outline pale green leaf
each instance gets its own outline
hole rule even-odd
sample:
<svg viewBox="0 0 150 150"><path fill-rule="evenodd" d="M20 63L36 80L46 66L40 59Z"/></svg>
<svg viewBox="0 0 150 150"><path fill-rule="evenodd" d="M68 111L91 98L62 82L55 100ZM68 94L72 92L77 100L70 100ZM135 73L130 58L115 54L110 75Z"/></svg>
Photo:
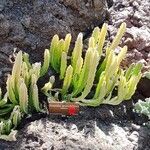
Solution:
<svg viewBox="0 0 150 150"><path fill-rule="evenodd" d="M16 141L16 138L17 130L11 130L10 134L8 135L0 135L0 139L8 141Z"/></svg>
<svg viewBox="0 0 150 150"><path fill-rule="evenodd" d="M59 41L59 38L57 34L53 36L55 37L52 38L50 49L50 59L51 65L55 70L55 50L57 49Z"/></svg>
<svg viewBox="0 0 150 150"><path fill-rule="evenodd" d="M6 86L9 99L13 104L18 104L18 101L17 101L15 93L13 87L13 83L12 76L10 75L8 75L7 82L6 84L8 85Z"/></svg>
<svg viewBox="0 0 150 150"><path fill-rule="evenodd" d="M94 37L90 37L89 42L89 48L95 48L96 45Z"/></svg>
<svg viewBox="0 0 150 150"><path fill-rule="evenodd" d="M8 94L6 92L4 96L1 100L0 98L0 107L2 107L7 103L8 99Z"/></svg>
<svg viewBox="0 0 150 150"><path fill-rule="evenodd" d="M78 93L82 92L82 91L85 86L87 82L89 70L89 67L91 63L92 59L91 60L92 57L93 49L89 48L86 53L85 59L84 62L83 67L79 76L79 79L77 83L77 84L76 88L75 86L72 94L72 96L76 96Z"/></svg>
<svg viewBox="0 0 150 150"><path fill-rule="evenodd" d="M117 47L120 41L126 30L126 23L124 23L126 22L122 23L114 39L113 40L112 44L110 45L110 49L113 50Z"/></svg>
<svg viewBox="0 0 150 150"><path fill-rule="evenodd" d="M19 89L19 103L21 111L27 114L28 112L28 93L27 88L24 82L24 80L21 80L20 86Z"/></svg>
<svg viewBox="0 0 150 150"><path fill-rule="evenodd" d="M63 79L64 77L67 66L67 56L66 52L62 52L61 59L60 72L60 79Z"/></svg>
<svg viewBox="0 0 150 150"><path fill-rule="evenodd" d="M93 37L95 41L95 45L98 41L99 39L100 30L99 27L95 27L92 33L92 37Z"/></svg>
<svg viewBox="0 0 150 150"><path fill-rule="evenodd" d="M15 128L18 126L21 121L21 117L22 117L20 109L20 106L18 105L16 105L13 110L11 114L10 119L11 119L13 124Z"/></svg>
<svg viewBox="0 0 150 150"><path fill-rule="evenodd" d="M99 60L99 55L97 51L95 50L92 55L91 59L91 63L90 63L88 75L87 82L83 91L80 97L78 98L80 99L84 99L89 93L93 85L94 79L95 79L95 75L97 67Z"/></svg>
<svg viewBox="0 0 150 150"><path fill-rule="evenodd" d="M73 74L73 67L70 65L69 65L66 71L66 72L63 84L62 91L61 90L62 95L65 95L67 92L70 86Z"/></svg>
<svg viewBox="0 0 150 150"><path fill-rule="evenodd" d="M107 33L107 25L105 22L102 27L101 31L99 35L98 48L99 55L101 56L103 47L104 45L105 40Z"/></svg>
<svg viewBox="0 0 150 150"><path fill-rule="evenodd" d="M121 61L125 58L127 51L127 46L123 46L125 47L121 48L121 50L117 57L118 65L120 65Z"/></svg>
<svg viewBox="0 0 150 150"><path fill-rule="evenodd" d="M64 48L64 41L62 38L58 43L57 47L55 48L54 57L54 68L56 72L60 72L61 56Z"/></svg>
<svg viewBox="0 0 150 150"><path fill-rule="evenodd" d="M78 59L78 58L82 56L83 42L82 43L83 38L83 34L81 33L80 33L77 38L76 43L75 41L75 46L72 53L72 58L71 63L74 70L77 63Z"/></svg>
<svg viewBox="0 0 150 150"><path fill-rule="evenodd" d="M31 65L29 59L29 54L25 53L23 55L23 60L27 65L28 69L32 68L31 67Z"/></svg>
<svg viewBox="0 0 150 150"><path fill-rule="evenodd" d="M67 53L68 53L69 48L71 40L71 34L67 34L65 38L63 51Z"/></svg>
<svg viewBox="0 0 150 150"><path fill-rule="evenodd" d="M46 75L45 74L48 70L50 62L50 53L48 49L45 49L44 56L44 61L40 71L40 76Z"/></svg>

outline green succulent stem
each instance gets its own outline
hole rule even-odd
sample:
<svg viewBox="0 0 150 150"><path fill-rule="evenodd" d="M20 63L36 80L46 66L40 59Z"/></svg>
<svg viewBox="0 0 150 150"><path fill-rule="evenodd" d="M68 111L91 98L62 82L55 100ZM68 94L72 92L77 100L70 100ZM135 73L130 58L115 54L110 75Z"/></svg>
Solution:
<svg viewBox="0 0 150 150"><path fill-rule="evenodd" d="M62 91L61 92L63 96L66 94L70 86L72 78L73 72L73 67L70 65L69 65L66 71L66 73L63 84Z"/></svg>
<svg viewBox="0 0 150 150"><path fill-rule="evenodd" d="M44 53L44 61L40 71L40 76L44 76L48 70L50 62L50 54L48 49L46 49Z"/></svg>

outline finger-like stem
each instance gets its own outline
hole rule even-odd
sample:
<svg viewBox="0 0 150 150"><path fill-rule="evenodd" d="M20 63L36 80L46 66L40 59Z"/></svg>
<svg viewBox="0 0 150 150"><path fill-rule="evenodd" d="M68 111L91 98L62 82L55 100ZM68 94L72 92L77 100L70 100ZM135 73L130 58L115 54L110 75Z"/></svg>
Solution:
<svg viewBox="0 0 150 150"><path fill-rule="evenodd" d="M15 95L17 101L19 97L19 95L17 86L18 84L18 79L19 79L21 74L22 60L22 53L23 52L19 51L16 57L12 71L12 76L11 81L12 79L11 83L12 82L10 86L12 86L13 91L14 89L14 93Z"/></svg>
<svg viewBox="0 0 150 150"><path fill-rule="evenodd" d="M13 110L11 114L10 119L11 119L13 124L15 128L17 127L21 120L22 115L21 114L20 106L18 105L16 105Z"/></svg>
<svg viewBox="0 0 150 150"><path fill-rule="evenodd" d="M61 90L62 95L65 95L67 92L70 86L72 78L73 72L73 67L70 65L69 65L66 71L66 72L63 84L62 91Z"/></svg>
<svg viewBox="0 0 150 150"><path fill-rule="evenodd" d="M87 82L89 70L89 67L92 61L91 57L92 58L93 49L90 49L90 47L87 51L85 58L84 64L80 74L79 77L79 81L78 79L77 85L78 86L74 87L74 90L72 94L73 97L77 95L78 93L82 92L82 91L85 86Z"/></svg>
<svg viewBox="0 0 150 150"><path fill-rule="evenodd" d="M28 69L32 68L31 67L31 65L29 59L29 54L25 53L23 55L23 60L27 65Z"/></svg>
<svg viewBox="0 0 150 150"><path fill-rule="evenodd" d="M13 85L13 83L12 76L10 75L8 75L7 81L6 85L7 83L7 88L6 86L8 95L10 101L14 104L18 104L18 101L17 101L15 93L12 85Z"/></svg>
<svg viewBox="0 0 150 150"><path fill-rule="evenodd" d="M97 44L99 39L100 30L99 27L95 27L92 33L92 36L95 40L95 44Z"/></svg>
<svg viewBox="0 0 150 150"><path fill-rule="evenodd" d="M74 70L75 68L79 57L81 57L82 53L83 45L82 41L83 39L83 35L84 34L80 33L77 38L77 41L75 42L75 46L72 53L72 62L71 63Z"/></svg>
<svg viewBox="0 0 150 150"><path fill-rule="evenodd" d="M38 94L37 79L36 77L33 73L31 80L30 95L30 103L33 109L34 107L37 112L38 112L42 109L40 109L39 98Z"/></svg>
<svg viewBox="0 0 150 150"><path fill-rule="evenodd" d="M48 49L46 49L44 53L44 60L43 64L41 68L40 75L41 76L45 75L45 74L48 70L50 62L50 54Z"/></svg>
<svg viewBox="0 0 150 150"><path fill-rule="evenodd" d="M97 51L96 50L92 50L94 51L91 58L92 59L89 67L89 71L88 75L87 82L83 91L80 97L78 98L80 99L84 99L89 93L93 85L94 80L97 67L99 60L99 55Z"/></svg>
<svg viewBox="0 0 150 150"><path fill-rule="evenodd" d="M55 66L55 57L56 53L55 53L58 46L59 40L59 39L58 35L54 35L54 36L51 42L50 51L50 58L51 66L55 69L56 69ZM56 55L56 57L57 57L57 56Z"/></svg>
<svg viewBox="0 0 150 150"><path fill-rule="evenodd" d="M61 60L60 71L60 79L63 79L64 77L67 66L67 56L66 52L62 52Z"/></svg>
<svg viewBox="0 0 150 150"><path fill-rule="evenodd" d="M71 34L67 34L65 38L63 51L67 53L68 53L69 48L71 40Z"/></svg>
<svg viewBox="0 0 150 150"><path fill-rule="evenodd" d="M28 93L27 88L24 82L24 80L22 80L20 85L19 92L19 103L21 111L27 114L28 112Z"/></svg>
<svg viewBox="0 0 150 150"><path fill-rule="evenodd" d="M104 45L105 40L107 33L107 25L105 22L102 27L101 31L99 35L98 46L98 51L100 56L101 56L103 47Z"/></svg>
<svg viewBox="0 0 150 150"><path fill-rule="evenodd" d="M89 48L95 48L96 44L94 37L90 37L89 42Z"/></svg>
<svg viewBox="0 0 150 150"><path fill-rule="evenodd" d="M111 45L110 44L110 49L113 50L117 47L120 41L126 30L126 23L124 23L126 22L122 23L113 41Z"/></svg>
<svg viewBox="0 0 150 150"><path fill-rule="evenodd" d="M3 98L4 99L0 99L0 107L2 107L7 103L8 99L8 94L6 92Z"/></svg>

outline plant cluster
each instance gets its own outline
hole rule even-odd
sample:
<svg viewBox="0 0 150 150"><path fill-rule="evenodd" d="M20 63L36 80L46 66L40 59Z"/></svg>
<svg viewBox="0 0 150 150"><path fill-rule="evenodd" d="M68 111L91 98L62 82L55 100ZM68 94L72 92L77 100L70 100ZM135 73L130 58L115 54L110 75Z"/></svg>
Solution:
<svg viewBox="0 0 150 150"><path fill-rule="evenodd" d="M46 49L44 53L44 60L43 64L37 63L32 64L29 62L29 58L28 54L20 52L17 54L12 71L11 75L8 75L7 84L7 91L4 95L0 90L0 138L5 139L12 139L14 130L25 115L33 112L34 111L41 111L38 94L39 94L39 90L37 85L37 81L46 74L49 68L53 68L55 72L59 74L59 79L62 84L58 87L55 86L55 77L51 75L49 82L45 84L41 90L48 98L48 100L54 100L78 102L82 105L91 106L98 106L101 104L106 104L117 105L124 100L129 100L134 93L136 89L137 84L141 77L141 70L142 66L140 63L136 64L132 64L129 68L125 70L120 67L121 62L125 57L127 50L127 46L120 48L120 52L116 53L115 51L126 29L126 24L122 23L112 43L105 44L105 40L107 35L107 24L103 25L101 31L97 26L94 30L89 40L88 47L84 57L83 48L83 35L81 32L78 36L73 50L71 56L68 54L71 40L71 35L69 34L66 35L65 39L59 39L58 35L56 35L52 38L50 49ZM103 55L105 57L103 60Z"/></svg>
<svg viewBox="0 0 150 150"><path fill-rule="evenodd" d="M67 56L71 37L69 33L66 37L65 40L61 39L56 35L53 37L50 49L50 63L52 67L56 72L60 73L60 80L64 79L62 87L59 92L62 100L80 102L80 104L88 106L97 106L101 104L106 104L117 105L124 100L129 100L134 93L136 89L137 84L141 77L141 72L142 64L138 63L139 64L133 64L126 70L121 69L120 64L125 57L127 50L127 46L122 47L118 55L115 51L126 29L126 24L122 23L118 31L116 36L110 45L108 42L105 48L105 59L101 60L103 53L104 44L107 33L107 25L105 24L103 25L101 31L97 26L94 30L89 40L88 47L84 59L83 56L83 37L82 33L79 34L76 41L71 57ZM52 91L48 87L46 91L48 91ZM117 92L117 95L113 95L114 92ZM50 97L52 98L51 92L50 93Z"/></svg>
<svg viewBox="0 0 150 150"><path fill-rule="evenodd" d="M135 104L134 108L137 113L143 114L147 116L148 116L149 120L150 118L150 98L146 98L145 101L140 100Z"/></svg>
<svg viewBox="0 0 150 150"><path fill-rule="evenodd" d="M2 98L2 92L0 89L0 138L5 139L10 139L14 138L13 134L10 134L9 138L5 135L9 134L12 130L14 134L13 128L14 130L20 122L21 120L24 116L26 114L32 113L33 111L37 111L37 112L41 111L38 94L39 94L38 89L37 82L40 77L44 75L45 71L47 71L46 63L48 63L49 65L49 63L46 58L44 59L48 62L44 62L41 68L41 63L35 63L31 65L29 61L29 57L27 53L22 54L21 50L17 55L13 66L12 73L11 75L8 75L6 86L7 91ZM49 57L49 51L45 50L45 53L46 57Z"/></svg>

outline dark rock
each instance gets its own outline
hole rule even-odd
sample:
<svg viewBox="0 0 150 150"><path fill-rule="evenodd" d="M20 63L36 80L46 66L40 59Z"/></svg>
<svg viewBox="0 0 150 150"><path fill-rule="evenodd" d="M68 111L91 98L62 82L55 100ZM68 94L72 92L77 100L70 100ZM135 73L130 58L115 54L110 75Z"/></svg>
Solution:
<svg viewBox="0 0 150 150"><path fill-rule="evenodd" d="M142 78L139 83L138 86L139 93L140 92L142 92L140 93L146 97L150 97L150 80L146 78Z"/></svg>
<svg viewBox="0 0 150 150"><path fill-rule="evenodd" d="M71 32L73 36L74 41L79 32L83 32L92 27L98 25L103 22L106 12L106 0L101 0L89 1L85 2L80 0L76 1L61 0L51 1L44 0L30 1L17 1L19 0L11 1L6 1L0 19L2 20L0 23L0 34L2 39L5 34L5 36L9 33L8 39L4 40L0 39L0 43L8 43L14 44L10 50L11 52L15 46L16 47L26 51L30 53L35 53L35 48L36 50L37 59L40 58L42 53L46 47L48 48L50 44L50 40L54 34L58 34L63 38L67 33ZM12 2L11 7L8 3Z"/></svg>
<svg viewBox="0 0 150 150"><path fill-rule="evenodd" d="M37 61L42 60L43 51L50 46L50 41L54 34L58 34L62 39L67 33L71 33L73 38L72 42L74 42L79 32L85 32L92 29L95 26L102 24L105 18L107 10L107 4L106 0L90 0L86 1L78 0L74 1L70 0L54 0L56 1L50 0L32 0L34 1L28 0L25 1L21 0L1 0L0 3L0 48L1 46L0 53L0 64L1 62L0 69L3 70L9 62L7 55L13 54L13 49L17 47L17 50L22 50L29 53L33 61ZM4 57L5 62L2 61L1 57Z"/></svg>
<svg viewBox="0 0 150 150"><path fill-rule="evenodd" d="M0 34L1 38L0 36L1 39L7 37L10 30L10 24L8 20L7 20L3 14L0 14Z"/></svg>
<svg viewBox="0 0 150 150"><path fill-rule="evenodd" d="M112 7L113 5L113 0L107 0L108 8Z"/></svg>

